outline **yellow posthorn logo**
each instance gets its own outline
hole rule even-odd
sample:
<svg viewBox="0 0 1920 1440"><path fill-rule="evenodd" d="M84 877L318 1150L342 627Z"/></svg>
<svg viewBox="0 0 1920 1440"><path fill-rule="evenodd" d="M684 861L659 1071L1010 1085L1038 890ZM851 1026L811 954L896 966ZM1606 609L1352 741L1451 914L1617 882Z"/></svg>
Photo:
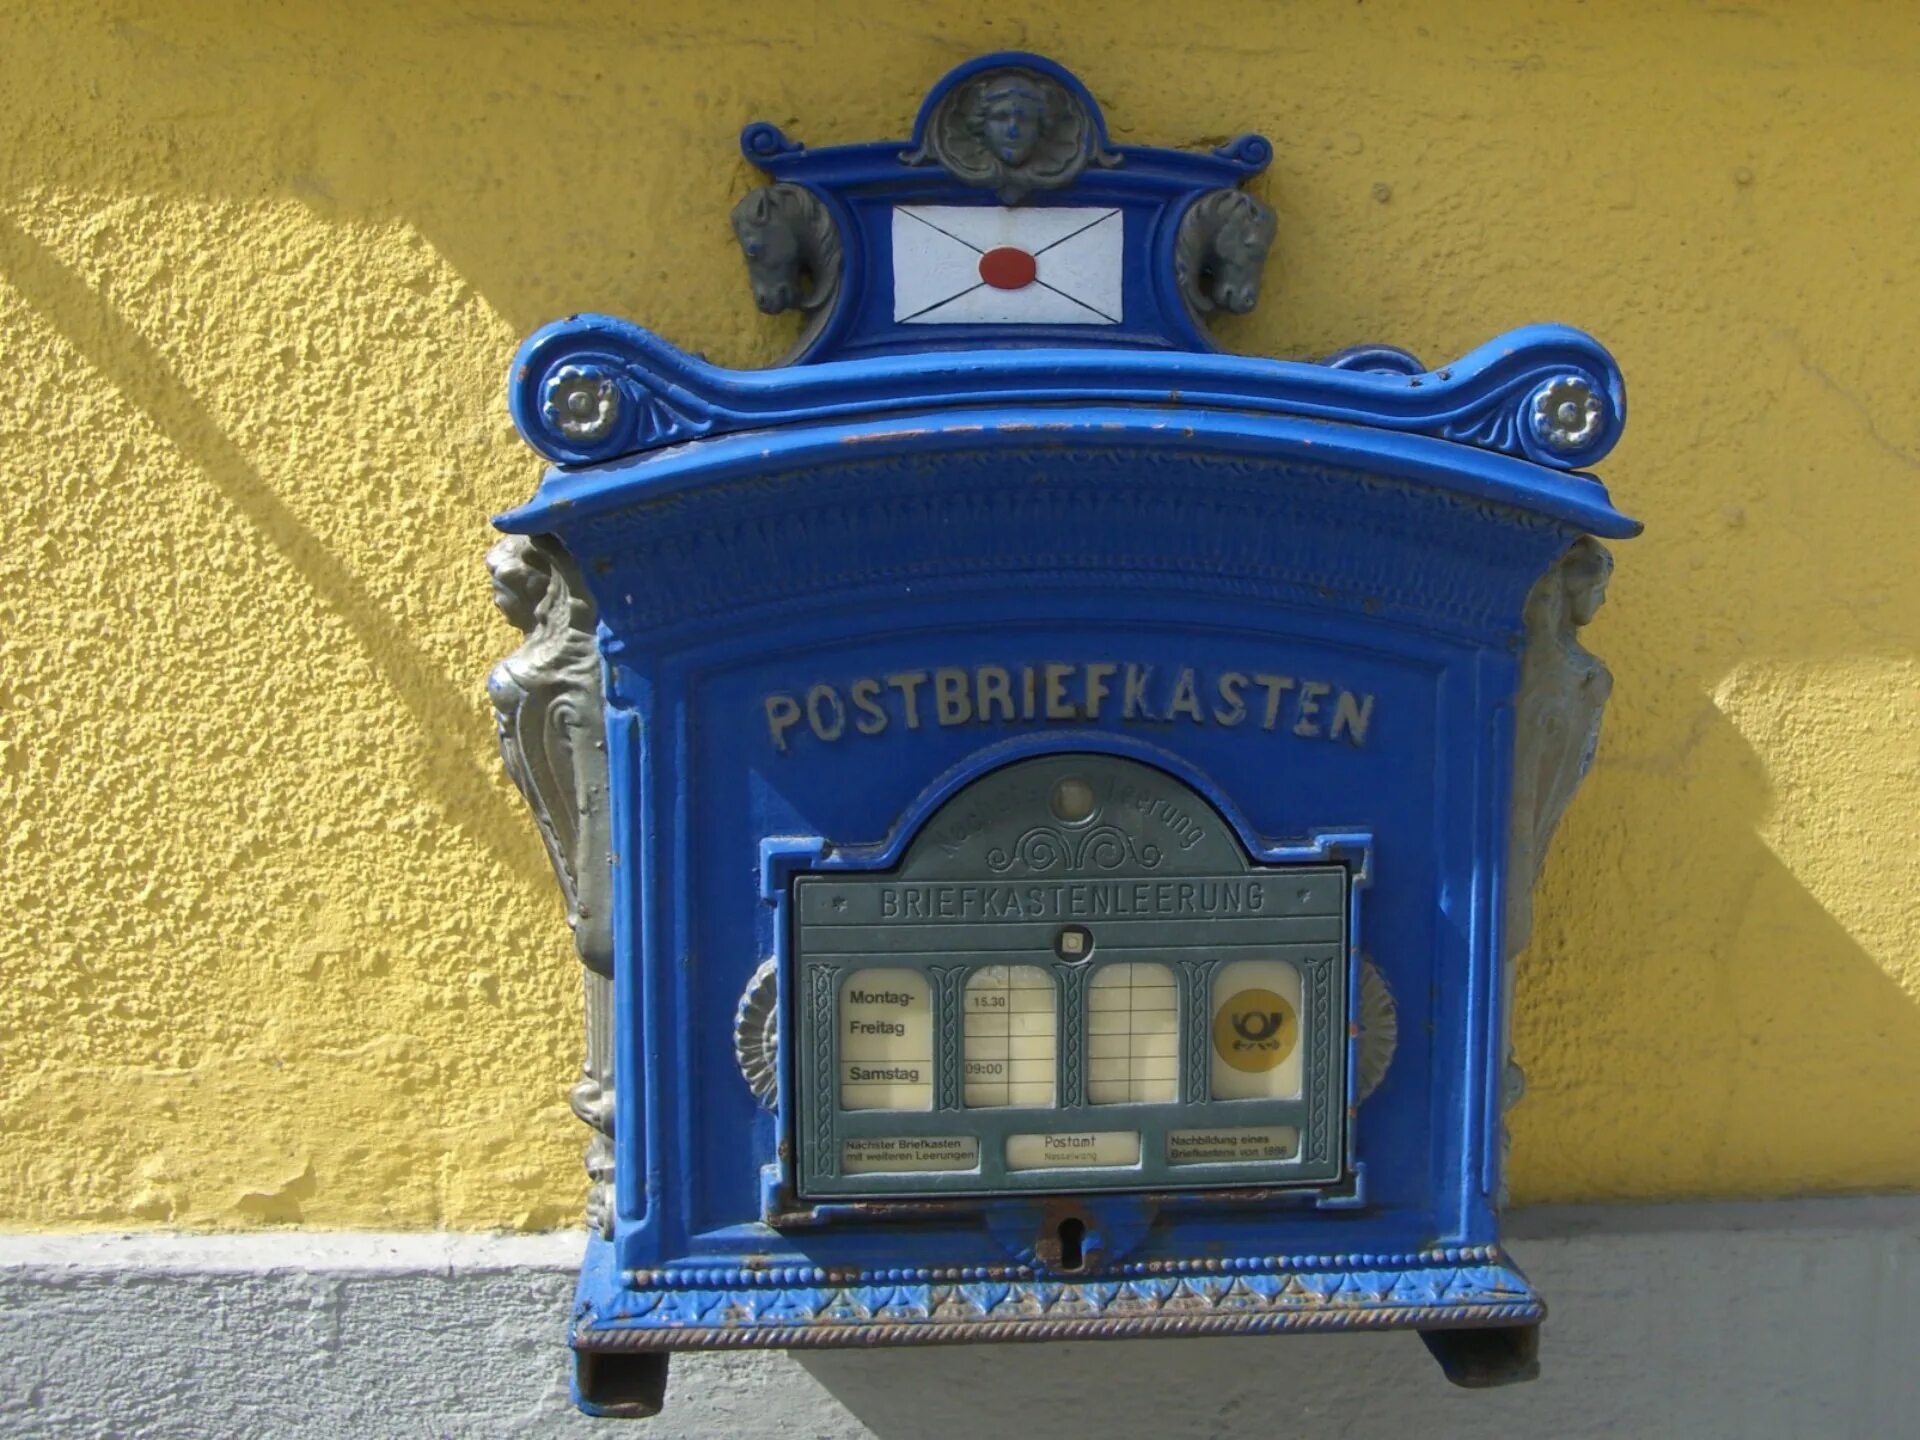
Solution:
<svg viewBox="0 0 1920 1440"><path fill-rule="evenodd" d="M1298 1037L1297 1015L1291 1002L1267 989L1253 988L1237 992L1218 1007L1213 1024L1213 1044L1218 1055L1231 1067L1245 1072L1258 1073L1274 1069L1292 1053Z"/></svg>

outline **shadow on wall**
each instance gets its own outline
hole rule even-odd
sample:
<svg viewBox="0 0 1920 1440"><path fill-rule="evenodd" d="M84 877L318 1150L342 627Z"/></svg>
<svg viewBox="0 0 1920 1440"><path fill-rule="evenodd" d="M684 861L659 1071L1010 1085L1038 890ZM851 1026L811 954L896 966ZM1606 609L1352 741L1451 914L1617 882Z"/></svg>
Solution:
<svg viewBox="0 0 1920 1440"><path fill-rule="evenodd" d="M1769 1440L1816 1435L1865 1440L1910 1430L1914 1382L1899 1360L1917 1299L1912 1204L1903 1200L1538 1211L1516 1218L1511 1239L1554 1308L1543 1333L1539 1380L1489 1391L1451 1388L1413 1334L1304 1335L801 1354L798 1361L880 1440L968 1440L983 1433L1032 1440L1228 1440L1232 1437L1341 1437L1345 1440L1476 1440L1495 1434L1546 1440ZM697 1382L689 1365L682 1400Z"/></svg>
<svg viewBox="0 0 1920 1440"><path fill-rule="evenodd" d="M405 9L301 4L238 21L219 7L76 10L17 23L9 42L29 150L45 163L17 180L162 199L295 202L326 223L412 226L518 336L555 317L589 308L638 318L672 339L733 363L767 363L789 344L788 326L756 314L727 221L730 204L760 179L739 155L738 130L751 117L793 124L810 143L902 133L928 83L979 46L969 36L943 41L918 31L909 16L881 6L862 26L870 54L913 50L917 62L806 66L791 58L858 42L796 8L668 3L574 15L526 2L482 8L433 3ZM498 411L510 348L489 360L481 406ZM353 287L366 277L324 272L315 284ZM784 102L797 86L809 96L804 113L790 115Z"/></svg>
<svg viewBox="0 0 1920 1440"><path fill-rule="evenodd" d="M1419 1340L1411 1334L1359 1334L936 1348L912 1353L796 1352L802 1366L881 1440L973 1440L983 1434L1017 1435L1023 1440L1086 1440L1099 1435L1119 1440L1222 1440L1226 1437L1319 1434L1374 1438L1405 1416L1411 1398L1427 1393L1432 1439L1486 1434L1488 1394L1451 1391ZM1460 1427L1448 1425L1450 1408Z"/></svg>
<svg viewBox="0 0 1920 1440"><path fill-rule="evenodd" d="M1520 962L1515 1041L1528 1081L1527 1097L1512 1112L1512 1190L1523 1202L1723 1195L1787 1195L1825 1189L1861 1191L1912 1186L1916 1161L1914 1095L1920 1076L1920 1009L1901 986L1889 957L1871 954L1762 838L1778 805L1809 803L1806 795L1777 796L1756 750L1696 681L1619 686L1597 769L1578 798L1547 862L1534 941ZM1839 815L1822 816L1838 843L1861 846L1860 884L1899 888L1904 854L1873 862L1870 834L1847 836ZM1681 737L1662 749L1645 744L1648 732ZM1629 648L1625 665L1645 662Z"/></svg>
<svg viewBox="0 0 1920 1440"><path fill-rule="evenodd" d="M550 877L526 839L527 821L505 800L495 780L472 761L472 692L432 660L409 631L373 597L365 583L286 505L188 386L179 380L167 358L54 254L0 212L0 270L9 285L62 334L146 418L249 525L255 534L297 571L317 602L348 625L356 643L413 717L409 733L421 751L414 769L448 815L456 816L502 865L532 886L550 884Z"/></svg>

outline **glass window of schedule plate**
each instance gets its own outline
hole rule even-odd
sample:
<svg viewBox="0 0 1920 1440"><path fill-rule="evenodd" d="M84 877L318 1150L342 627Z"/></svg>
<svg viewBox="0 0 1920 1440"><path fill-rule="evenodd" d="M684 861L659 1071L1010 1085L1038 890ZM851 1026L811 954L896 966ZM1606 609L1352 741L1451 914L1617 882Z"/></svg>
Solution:
<svg viewBox="0 0 1920 1440"><path fill-rule="evenodd" d="M927 976L920 971L903 968L853 970L844 977L839 990L840 1106L846 1110L931 1110L933 1099L933 1035L931 993Z"/></svg>
<svg viewBox="0 0 1920 1440"><path fill-rule="evenodd" d="M1036 966L985 966L970 974L964 992L964 1103L969 1107L1054 1106L1056 1095L1056 985L1050 972Z"/></svg>
<svg viewBox="0 0 1920 1440"><path fill-rule="evenodd" d="M1146 963L1116 963L1099 966L1087 986L1088 1102L1093 1104L1170 1102L1178 1099L1178 997L1174 975L1165 965Z"/></svg>

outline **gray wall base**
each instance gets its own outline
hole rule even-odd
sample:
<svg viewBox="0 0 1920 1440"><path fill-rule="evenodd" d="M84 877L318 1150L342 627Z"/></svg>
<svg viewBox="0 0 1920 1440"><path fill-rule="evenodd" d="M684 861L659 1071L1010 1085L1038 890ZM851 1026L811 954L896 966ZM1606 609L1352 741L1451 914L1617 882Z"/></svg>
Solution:
<svg viewBox="0 0 1920 1440"><path fill-rule="evenodd" d="M580 1237L369 1236L292 1232L231 1237L0 1236L0 1435L133 1437L527 1437L629 1434L660 1440L975 1440L984 1433L1028 1440L1189 1440L1240 1435L1374 1437L1628 1437L1632 1440L1920 1435L1920 1198L1522 1211L1508 1226L1512 1252L1550 1299L1538 1382L1474 1393L1449 1387L1414 1335L1317 1336L843 1352L675 1357L665 1414L652 1422L589 1422L570 1411L563 1335Z"/></svg>

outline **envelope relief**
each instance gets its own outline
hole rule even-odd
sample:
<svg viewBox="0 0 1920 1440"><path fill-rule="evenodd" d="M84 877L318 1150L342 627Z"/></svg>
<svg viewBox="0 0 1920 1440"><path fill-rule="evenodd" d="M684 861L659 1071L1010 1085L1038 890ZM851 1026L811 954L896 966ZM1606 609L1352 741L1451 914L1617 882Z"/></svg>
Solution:
<svg viewBox="0 0 1920 1440"><path fill-rule="evenodd" d="M948 324L958 323L1112 325L1121 321L1125 218L1118 207L899 206L892 210L894 319L897 323Z"/></svg>

